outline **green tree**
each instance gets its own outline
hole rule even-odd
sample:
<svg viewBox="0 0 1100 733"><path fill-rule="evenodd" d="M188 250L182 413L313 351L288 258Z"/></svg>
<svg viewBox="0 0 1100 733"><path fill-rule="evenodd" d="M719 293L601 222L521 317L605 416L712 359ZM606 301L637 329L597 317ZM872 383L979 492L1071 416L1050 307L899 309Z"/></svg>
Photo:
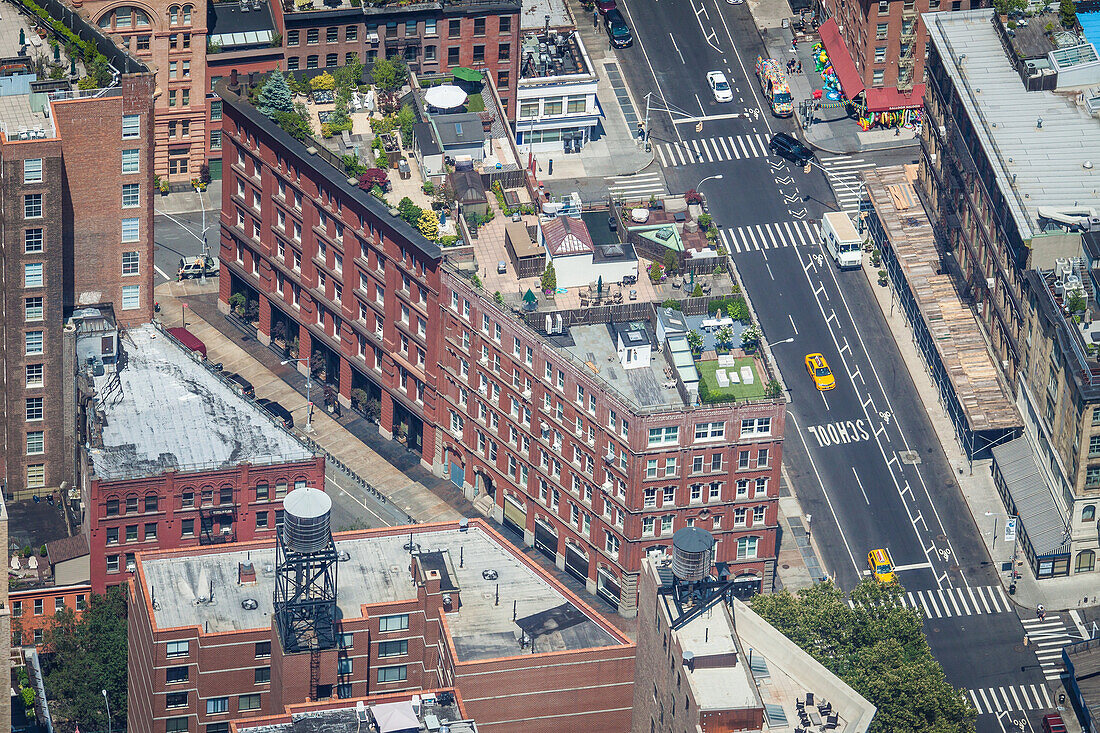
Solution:
<svg viewBox="0 0 1100 733"><path fill-rule="evenodd" d="M70 607L58 612L43 633L43 648L50 652L43 655L45 684L56 704L51 707L56 720L76 721L93 730L106 730L107 722L101 690L106 690L112 716L113 730L124 730L127 711L127 613L125 592L118 586L101 596L93 594L79 617Z"/></svg>
<svg viewBox="0 0 1100 733"><path fill-rule="evenodd" d="M765 385L765 397L771 399L775 399L779 397L782 391L780 383L776 379L772 379Z"/></svg>
<svg viewBox="0 0 1100 733"><path fill-rule="evenodd" d="M648 273L651 282L655 284L660 282L663 273L661 264L653 261L649 268Z"/></svg>
<svg viewBox="0 0 1100 733"><path fill-rule="evenodd" d="M1061 25L1067 29L1074 29L1077 24L1076 8L1073 0L1061 0L1059 7L1059 16Z"/></svg>
<svg viewBox="0 0 1100 733"><path fill-rule="evenodd" d="M557 279L553 264L549 263L541 276L540 287L545 292L551 292L557 290Z"/></svg>
<svg viewBox="0 0 1100 733"><path fill-rule="evenodd" d="M310 86L314 91L325 90L334 90L336 86L335 79L332 74L326 71L310 80Z"/></svg>
<svg viewBox="0 0 1100 733"><path fill-rule="evenodd" d="M296 112L277 112L273 119L284 131L299 140L305 140L313 134L313 130L308 118Z"/></svg>
<svg viewBox="0 0 1100 733"><path fill-rule="evenodd" d="M1086 309L1087 302L1082 290L1075 290L1068 297L1066 306L1071 315L1081 313Z"/></svg>
<svg viewBox="0 0 1100 733"><path fill-rule="evenodd" d="M428 209L422 209L419 217L416 223L418 229L427 239L435 241L439 234L439 220L437 214L430 208Z"/></svg>
<svg viewBox="0 0 1100 733"><path fill-rule="evenodd" d="M731 348L734 337L732 326L726 325L718 329L715 335L715 341L722 346Z"/></svg>
<svg viewBox="0 0 1100 733"><path fill-rule="evenodd" d="M400 130L405 147L411 146L413 125L417 122L415 113L410 105L404 105L397 114L397 123Z"/></svg>
<svg viewBox="0 0 1100 733"><path fill-rule="evenodd" d="M977 713L964 699L960 692L947 683L942 669L932 656L923 632L920 614L898 603L903 590L898 584L885 584L866 578L850 595L855 607L850 607L839 588L827 581L793 594L785 590L776 594L756 596L751 603L753 610L875 705L878 711L869 729L870 733L971 733Z"/></svg>
<svg viewBox="0 0 1100 733"><path fill-rule="evenodd" d="M692 329L687 332L686 339L691 350L697 352L702 349L704 341L702 336L696 329Z"/></svg>
<svg viewBox="0 0 1100 733"><path fill-rule="evenodd" d="M268 117L273 119L278 112L286 113L293 112L294 109L291 90L281 70L276 69L268 77L260 90L258 110Z"/></svg>
<svg viewBox="0 0 1100 733"><path fill-rule="evenodd" d="M362 77L364 67L361 62L356 61L348 65L337 69L333 74L337 88L350 90L358 85Z"/></svg>
<svg viewBox="0 0 1100 733"><path fill-rule="evenodd" d="M380 58L375 62L371 72L372 79L377 87L385 93L393 93L404 84L408 77L408 68L398 60L386 58Z"/></svg>
<svg viewBox="0 0 1100 733"><path fill-rule="evenodd" d="M398 211L402 219L411 225L416 225L421 216L423 210L413 202L410 198L406 196L401 199L398 204Z"/></svg>
<svg viewBox="0 0 1100 733"><path fill-rule="evenodd" d="M679 259L676 253L671 250L666 250L664 258L664 263L665 271L670 275L678 270Z"/></svg>
<svg viewBox="0 0 1100 733"><path fill-rule="evenodd" d="M1013 12L1021 12L1027 9L1028 5L1027 0L993 0L993 7L998 14L1003 16Z"/></svg>

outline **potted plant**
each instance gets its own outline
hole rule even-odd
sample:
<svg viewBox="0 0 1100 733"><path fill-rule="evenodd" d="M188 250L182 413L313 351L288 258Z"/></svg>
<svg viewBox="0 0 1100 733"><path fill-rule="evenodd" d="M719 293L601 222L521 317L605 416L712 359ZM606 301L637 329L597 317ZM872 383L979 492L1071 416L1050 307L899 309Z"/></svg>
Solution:
<svg viewBox="0 0 1100 733"><path fill-rule="evenodd" d="M746 354L754 354L759 345L762 335L758 325L752 324L742 332L741 337L742 347Z"/></svg>
<svg viewBox="0 0 1100 733"><path fill-rule="evenodd" d="M719 328L715 335L715 341L720 353L728 353L731 347L734 338L732 326L726 325Z"/></svg>
<svg viewBox="0 0 1100 733"><path fill-rule="evenodd" d="M702 350L703 344L703 336L696 330L691 328L686 335L686 339L693 355L698 356Z"/></svg>
<svg viewBox="0 0 1100 733"><path fill-rule="evenodd" d="M881 286L887 286L887 272L881 268L878 272L878 284Z"/></svg>
<svg viewBox="0 0 1100 733"><path fill-rule="evenodd" d="M161 179L159 182L158 187L162 196L167 196L169 191L169 185L167 180Z"/></svg>

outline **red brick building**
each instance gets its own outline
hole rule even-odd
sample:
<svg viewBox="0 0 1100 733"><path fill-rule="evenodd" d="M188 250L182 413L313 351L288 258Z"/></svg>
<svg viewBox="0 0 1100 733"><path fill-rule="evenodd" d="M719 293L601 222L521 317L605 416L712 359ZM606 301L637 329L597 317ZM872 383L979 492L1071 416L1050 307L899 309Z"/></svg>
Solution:
<svg viewBox="0 0 1100 733"><path fill-rule="evenodd" d="M635 646L621 633L479 519L464 525L444 523L336 534L338 560L338 643L332 648L286 654L274 619L273 596L277 559L273 541L139 554L130 590L129 641L129 727L135 731L227 731L230 720L283 714L285 707L304 701L354 698L451 686L461 695L467 713L488 731L552 732L564 729L626 731L630 724Z"/></svg>
<svg viewBox="0 0 1100 733"><path fill-rule="evenodd" d="M8 595L11 609L11 642L13 647L24 645L41 645L43 633L57 612L68 608L78 613L83 610L92 593L90 584L66 586L52 586L14 591Z"/></svg>
<svg viewBox="0 0 1100 733"><path fill-rule="evenodd" d="M119 322L128 325L147 322L152 315L153 217L151 184L154 79L147 72L121 74L118 85L92 96L63 90L6 96L0 119L0 203L5 223L0 238L4 286L3 370L3 475L4 490L18 499L52 492L73 479L71 429L63 395L73 378L73 365L67 360L62 326L73 311L91 305L112 307ZM28 65L29 88L58 83L37 79ZM13 34L22 19L12 11Z"/></svg>
<svg viewBox="0 0 1100 733"><path fill-rule="evenodd" d="M346 407L366 399L379 401L381 434L402 440L426 468L448 477L472 499L488 493L493 517L518 530L524 538L629 616L635 607L637 573L647 548L666 546L674 530L695 522L718 535L717 559L741 580L744 594L772 588L785 405L775 398L699 407L689 393L654 386L659 395L654 403L587 365L589 351L600 351L600 363L619 360L605 323L571 328L569 338L591 344L583 349L552 342L503 309L444 262L440 248L393 216L376 199L347 182L345 175L254 110L241 90L222 86L226 159L221 234L220 307L236 292L259 303L258 340L283 348L297 340L297 355L318 354L332 387Z"/></svg>
<svg viewBox="0 0 1100 733"><path fill-rule="evenodd" d="M225 381L194 359L191 353L172 341L167 333L149 325L131 330L123 347L126 367L117 370L110 366L92 381L92 397L86 401L80 487L84 510L83 529L89 540L91 584L96 593L129 579L137 553L159 549L213 545L271 537L281 517L282 499L290 489L308 486L324 489L324 461L251 402L236 394Z"/></svg>
<svg viewBox="0 0 1100 733"><path fill-rule="evenodd" d="M230 722L230 730L235 733L262 728L262 733L295 733L296 722L307 715L311 723L321 725L326 731L361 730L360 722L381 722L395 725L393 710L404 711L401 722L410 724L415 720L423 728L434 730L435 725L446 726L455 733L478 733L476 721L468 719L461 696L454 688L422 690L412 694L407 692L375 695L366 698L313 701L287 705L284 713Z"/></svg>
<svg viewBox="0 0 1100 733"><path fill-rule="evenodd" d="M847 97L868 111L877 113L908 109L919 110L922 104L924 89L924 64L927 53L928 33L919 16L927 12L966 10L981 5L975 0L820 0L818 13L822 21L818 31Z"/></svg>

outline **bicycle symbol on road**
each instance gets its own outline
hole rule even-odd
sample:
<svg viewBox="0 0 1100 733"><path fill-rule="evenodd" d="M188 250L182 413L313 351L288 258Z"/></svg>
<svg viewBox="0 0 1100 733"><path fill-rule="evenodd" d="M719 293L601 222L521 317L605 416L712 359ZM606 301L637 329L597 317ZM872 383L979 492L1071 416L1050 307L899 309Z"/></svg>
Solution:
<svg viewBox="0 0 1100 733"><path fill-rule="evenodd" d="M879 417L887 426L890 422L892 415L891 411L879 411Z"/></svg>
<svg viewBox="0 0 1100 733"><path fill-rule="evenodd" d="M950 548L944 548L936 550L938 554L942 560L946 562L951 558L952 552Z"/></svg>
<svg viewBox="0 0 1100 733"><path fill-rule="evenodd" d="M815 252L812 256L815 266L821 266L823 262L823 254Z"/></svg>

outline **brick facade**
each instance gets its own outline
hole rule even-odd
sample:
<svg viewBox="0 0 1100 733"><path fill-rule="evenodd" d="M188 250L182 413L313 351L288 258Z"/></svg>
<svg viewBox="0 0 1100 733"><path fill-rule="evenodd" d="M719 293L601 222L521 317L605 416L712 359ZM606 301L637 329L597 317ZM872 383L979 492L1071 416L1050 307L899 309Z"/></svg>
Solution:
<svg viewBox="0 0 1100 733"><path fill-rule="evenodd" d="M552 733L571 727L587 730L625 731L629 728L635 645L480 520L470 520L471 530L486 533L508 554L540 575L546 584L609 632L616 643L604 647L537 653L459 663L443 606L451 601L441 590L439 573L422 569L414 558L410 569L417 580L415 598L364 605L361 617L346 615L339 621L340 647L317 652L318 697L353 699L370 695L454 686L462 696L469 715L494 731ZM311 687L311 653L283 655L275 625L210 633L197 626L161 629L155 625L153 604L176 602L147 584L142 563L173 554L165 552L139 555L134 582L130 584L129 647L129 730L162 731L170 719L185 720L188 731L209 731L209 725L241 718L281 714L286 706L309 699ZM459 528L456 523L339 533L336 540ZM380 683L377 668L399 663L406 678ZM388 640L407 641L407 652L396 657L384 654L379 644ZM407 625L397 630L382 630L382 616L407 617ZM226 712L208 712L207 698L227 697ZM260 541L231 549L272 548L273 541ZM186 650L178 646L168 658L168 641L187 641ZM219 548L203 548L188 555L220 552ZM269 586L259 585L256 593L270 593ZM177 682L166 682L170 673Z"/></svg>
<svg viewBox="0 0 1100 733"><path fill-rule="evenodd" d="M8 219L2 235L4 288L3 387L5 491L19 499L50 492L73 478L72 447L66 443L71 432L63 405L63 391L73 378L73 366L66 361L61 326L74 308L109 303L122 324L146 323L152 315L152 202L150 181L153 79L147 74L122 75L119 86L98 97L73 98L66 93L55 94L49 103L54 127L45 139L25 140L0 139L0 165L3 169L0 197ZM134 150L134 174L123 173L123 150ZM24 181L24 161L30 160L34 171L40 166L41 174ZM123 135L123 119L134 122ZM127 189L125 202L123 185L137 184L137 189Z"/></svg>
<svg viewBox="0 0 1100 733"><path fill-rule="evenodd" d="M42 641L42 635L53 619L56 613L66 608L78 613L83 610L92 593L90 585L75 585L60 587L44 587L10 592L11 621L11 642L12 646L31 645L39 647Z"/></svg>
<svg viewBox="0 0 1100 733"><path fill-rule="evenodd" d="M451 479L471 500L483 493L492 495L494 517L521 532L525 542L544 550L559 567L573 573L627 614L633 614L637 570L648 548L669 545L672 532L692 522L716 533L716 558L744 581L744 590L770 590L775 555L779 482L785 412L782 401L771 400L714 407L642 410L620 400L591 370L565 355L447 268L437 247L387 213L372 197L347 184L342 174L315 157L226 89L223 128L226 151L221 240L220 306L224 309L235 292L259 302L258 339L281 346L298 339L297 357L321 351L329 361L326 371L344 405L363 395L379 401L381 434L403 436L425 466ZM652 430L675 438L650 441Z"/></svg>
<svg viewBox="0 0 1100 733"><path fill-rule="evenodd" d="M107 588L127 581L137 553L165 549L211 545L273 537L282 512L282 497L295 486L325 487L325 465L323 456L309 461L264 465L241 464L227 469L185 473L172 473L115 481L104 481L91 476L86 487L84 526L89 541L91 585L100 594Z"/></svg>

